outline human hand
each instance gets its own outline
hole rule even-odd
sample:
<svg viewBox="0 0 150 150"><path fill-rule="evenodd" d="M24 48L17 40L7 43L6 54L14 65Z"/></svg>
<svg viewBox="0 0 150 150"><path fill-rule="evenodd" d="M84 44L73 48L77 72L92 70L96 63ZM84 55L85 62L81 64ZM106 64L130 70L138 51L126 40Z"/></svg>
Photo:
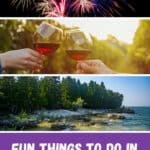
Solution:
<svg viewBox="0 0 150 150"><path fill-rule="evenodd" d="M115 72L113 71L102 62L103 61L97 60L87 60L83 61L79 61L76 67L77 68L76 73L85 74L83 73L96 74L114 74Z"/></svg>
<svg viewBox="0 0 150 150"><path fill-rule="evenodd" d="M27 48L24 49L16 50L6 52L2 54L0 54L0 59L2 68L5 69L22 69L27 70L25 69L29 70L40 69L42 68L43 59L43 56L39 53L31 49Z"/></svg>

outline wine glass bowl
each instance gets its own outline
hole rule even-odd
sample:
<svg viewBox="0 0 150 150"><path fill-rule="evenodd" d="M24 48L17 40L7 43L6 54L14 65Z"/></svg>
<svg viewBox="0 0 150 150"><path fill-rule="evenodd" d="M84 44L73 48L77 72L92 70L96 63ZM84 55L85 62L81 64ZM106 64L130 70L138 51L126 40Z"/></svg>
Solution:
<svg viewBox="0 0 150 150"><path fill-rule="evenodd" d="M51 55L58 49L61 44L61 42L63 39L63 30L53 25L46 22L42 22L37 29L34 35L34 41L33 43L35 50L44 55Z"/></svg>
<svg viewBox="0 0 150 150"><path fill-rule="evenodd" d="M38 43L33 43L34 45L35 50L39 52L40 54L47 55L51 55L59 48L60 44L59 42L51 43L37 42Z"/></svg>
<svg viewBox="0 0 150 150"><path fill-rule="evenodd" d="M92 43L91 41L92 41L90 36L89 34L85 32L80 30L81 29L72 29L74 30L70 30L66 31L66 42L67 40L66 47L66 52L69 56L70 58L74 60L79 61L87 59L87 58L91 51L91 47Z"/></svg>
<svg viewBox="0 0 150 150"><path fill-rule="evenodd" d="M87 59L88 56L91 51L86 49L82 50L75 50L77 49L72 50L68 49L70 50L66 50L67 53L70 57L71 58L74 60L79 61Z"/></svg>

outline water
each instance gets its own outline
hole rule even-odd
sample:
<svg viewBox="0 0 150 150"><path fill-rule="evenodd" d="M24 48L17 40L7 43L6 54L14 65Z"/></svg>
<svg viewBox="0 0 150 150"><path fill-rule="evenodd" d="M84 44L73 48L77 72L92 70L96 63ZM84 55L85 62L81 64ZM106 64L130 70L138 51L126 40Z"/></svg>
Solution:
<svg viewBox="0 0 150 150"><path fill-rule="evenodd" d="M112 131L110 130L125 131L150 131L150 107L131 107L135 112L135 114L125 114L126 118L125 120L112 121L112 122L109 126L105 127L103 127L103 130L108 130Z"/></svg>
<svg viewBox="0 0 150 150"><path fill-rule="evenodd" d="M73 128L68 128L64 131L68 130L70 131L74 130L72 131L150 131L150 107L131 107L135 112L135 114L119 114L126 117L126 119L111 119L107 117L107 113L98 112L102 115L83 115L83 119L77 117L72 119L72 117L67 118L59 120L57 123L57 121L51 122L52 123L46 122L45 124L45 122L40 124L40 128L41 126L47 130L51 125L51 123L53 124L54 123L56 124L61 123L59 124L64 123L68 125L72 125L75 127ZM64 114L62 113L68 112L67 114L72 114L68 111L64 111L60 110L61 113ZM40 130L41 130L41 128L37 129ZM96 111L98 110L94 110L92 111ZM81 113L82 112L78 113L81 114ZM57 112L58 114L58 109ZM89 111L88 109L87 111Z"/></svg>
<svg viewBox="0 0 150 150"><path fill-rule="evenodd" d="M150 130L150 107L132 107L133 110L134 108L135 114L136 115L132 115L128 117L130 118L127 118L126 122L123 123L123 125L129 127L131 131L133 128L133 130L137 129L138 130Z"/></svg>

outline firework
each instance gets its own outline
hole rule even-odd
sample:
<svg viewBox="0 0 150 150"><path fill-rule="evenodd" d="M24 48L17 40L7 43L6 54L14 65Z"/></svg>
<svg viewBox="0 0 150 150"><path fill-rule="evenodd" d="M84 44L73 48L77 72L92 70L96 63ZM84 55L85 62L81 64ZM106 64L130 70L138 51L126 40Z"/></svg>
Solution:
<svg viewBox="0 0 150 150"><path fill-rule="evenodd" d="M131 6L127 0L92 0L93 4L94 2L96 6L96 8L95 12L97 12L97 15L100 16L122 16L123 13L128 12L128 13L131 12L133 13L135 11L133 7Z"/></svg>
<svg viewBox="0 0 150 150"><path fill-rule="evenodd" d="M85 13L90 13L92 10L93 12L96 6L95 3L91 2L93 1L87 0L76 0L72 3L71 7L72 7L74 12L78 15L78 13L84 14Z"/></svg>
<svg viewBox="0 0 150 150"><path fill-rule="evenodd" d="M55 0L45 0L37 6L39 7L39 8L43 10L43 14L49 17L64 17L66 16L65 11L66 13L66 0L62 0L58 2Z"/></svg>
<svg viewBox="0 0 150 150"><path fill-rule="evenodd" d="M23 10L28 9L32 3L35 3L35 0L12 0L11 3L11 5L16 7L16 9L20 7L22 7Z"/></svg>
<svg viewBox="0 0 150 150"><path fill-rule="evenodd" d="M101 16L125 16L130 14L134 14L134 9L130 4L128 0L11 0L11 5L17 8L22 8L22 10L26 10L26 12L29 12L33 7L37 10L34 10L40 13L40 15L51 17L74 17L87 16L85 17L92 16L96 16L94 17Z"/></svg>

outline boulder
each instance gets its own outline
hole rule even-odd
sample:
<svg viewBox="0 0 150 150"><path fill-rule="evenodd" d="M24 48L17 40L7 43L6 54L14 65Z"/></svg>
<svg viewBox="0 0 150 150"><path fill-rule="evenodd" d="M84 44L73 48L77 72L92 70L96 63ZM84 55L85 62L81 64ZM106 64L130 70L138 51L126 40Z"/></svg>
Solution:
<svg viewBox="0 0 150 150"><path fill-rule="evenodd" d="M89 117L85 116L80 116L76 117L73 119L85 122L90 122L91 120Z"/></svg>
<svg viewBox="0 0 150 150"><path fill-rule="evenodd" d="M0 127L5 128L11 128L15 127L15 125L16 121L14 120L0 120Z"/></svg>
<svg viewBox="0 0 150 150"><path fill-rule="evenodd" d="M110 119L125 119L127 118L123 115L117 114L107 114L107 117Z"/></svg>
<svg viewBox="0 0 150 150"><path fill-rule="evenodd" d="M63 123L61 124L62 123L58 124L54 124L51 126L51 130L58 131L69 129L71 129L75 127L74 125L71 125Z"/></svg>
<svg viewBox="0 0 150 150"><path fill-rule="evenodd" d="M18 122L16 125L16 130L22 130L36 128L37 126L37 122L35 121L25 121L23 122Z"/></svg>

